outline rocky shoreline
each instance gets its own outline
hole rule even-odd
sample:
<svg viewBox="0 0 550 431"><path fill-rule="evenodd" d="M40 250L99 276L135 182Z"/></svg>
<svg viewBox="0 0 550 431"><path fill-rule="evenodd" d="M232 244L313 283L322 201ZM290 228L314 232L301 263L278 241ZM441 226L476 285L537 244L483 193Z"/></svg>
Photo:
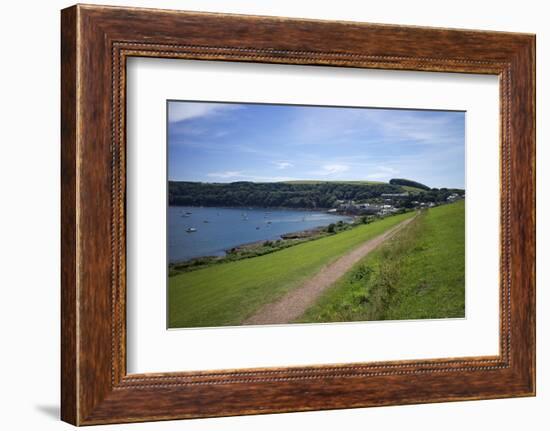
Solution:
<svg viewBox="0 0 550 431"><path fill-rule="evenodd" d="M261 240L243 244L225 250L225 256L203 256L180 262L173 262L169 264L169 274L188 271L197 269L217 263L239 260L264 255L305 242L321 238L333 234L328 231L328 226L320 226L320 227L287 233L280 236L280 238L271 240ZM350 228L354 223L346 223L341 225L346 229Z"/></svg>
<svg viewBox="0 0 550 431"><path fill-rule="evenodd" d="M260 246L268 242L275 242L285 240L302 239L306 239L318 236L326 231L326 226L320 226L320 227L298 231L288 233L280 235L280 237L272 240L260 240L248 243L241 244L226 250L223 250L227 253L232 253Z"/></svg>

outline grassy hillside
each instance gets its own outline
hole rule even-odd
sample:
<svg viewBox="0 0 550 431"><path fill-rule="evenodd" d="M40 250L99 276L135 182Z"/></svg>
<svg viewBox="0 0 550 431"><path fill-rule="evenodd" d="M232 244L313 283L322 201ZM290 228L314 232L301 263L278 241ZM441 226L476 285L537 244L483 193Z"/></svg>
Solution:
<svg viewBox="0 0 550 431"><path fill-rule="evenodd" d="M465 223L464 200L453 204L441 206L428 210L418 217L390 241L366 257L324 294L298 321L302 322L316 322L413 319L461 317L465 316Z"/></svg>
<svg viewBox="0 0 550 431"><path fill-rule="evenodd" d="M415 187L411 186L401 185L400 187L405 191L407 191L415 194L425 192L425 190Z"/></svg>
<svg viewBox="0 0 550 431"><path fill-rule="evenodd" d="M411 187L422 190L429 191L430 187L426 186L426 185L419 182L408 179L402 178L394 178L389 181L389 184L395 185L399 185L407 187Z"/></svg>
<svg viewBox="0 0 550 431"><path fill-rule="evenodd" d="M236 325L251 315L261 306L277 299L315 273L323 266L349 251L360 244L378 235L407 218L411 217L415 213L408 213L384 219L327 237L301 244L263 256L217 265L177 275L169 278L169 327L190 327Z"/></svg>
<svg viewBox="0 0 550 431"><path fill-rule="evenodd" d="M291 181L284 181L280 183L289 184L323 184L329 183L342 184L363 185L390 184L382 181L370 181L362 180L340 181L336 180L332 181L314 180L293 180ZM395 192L405 191L416 194L424 192L427 190L409 185L396 185L400 189Z"/></svg>
<svg viewBox="0 0 550 431"><path fill-rule="evenodd" d="M386 182L380 181L354 180L348 181L341 181L335 180L331 181L315 180L293 180L291 181L284 181L280 183L289 184L315 184L313 185L322 184L328 184L332 183L337 184L365 185L375 185L390 184ZM421 193L427 190L409 185L399 185L391 184L394 185L399 189L394 192L403 192L405 191L416 194Z"/></svg>

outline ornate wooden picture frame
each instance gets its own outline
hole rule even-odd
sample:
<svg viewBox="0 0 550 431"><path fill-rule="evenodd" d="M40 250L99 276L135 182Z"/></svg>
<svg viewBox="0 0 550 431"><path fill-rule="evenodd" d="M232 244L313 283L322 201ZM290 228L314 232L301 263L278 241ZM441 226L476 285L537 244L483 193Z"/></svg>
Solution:
<svg viewBox="0 0 550 431"><path fill-rule="evenodd" d="M66 422L82 425L359 407L526 396L535 395L535 39L534 35L370 24L78 5L62 11L61 45L62 51L62 154L62 310L61 417ZM500 354L493 357L467 357L369 363L217 371L126 374L126 275L125 244L126 139L125 132L126 60L132 56L164 58L330 66L360 68L490 74L500 77L501 218L500 281Z"/></svg>

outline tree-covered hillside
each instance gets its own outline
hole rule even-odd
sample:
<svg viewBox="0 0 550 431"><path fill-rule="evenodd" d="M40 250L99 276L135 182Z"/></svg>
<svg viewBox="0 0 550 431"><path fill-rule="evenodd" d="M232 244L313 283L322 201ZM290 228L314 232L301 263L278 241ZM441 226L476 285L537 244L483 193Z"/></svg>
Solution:
<svg viewBox="0 0 550 431"><path fill-rule="evenodd" d="M222 183L210 183L175 181L169 181L169 205L186 206L265 207L275 207L321 209L325 209L337 207L343 202L374 202L390 200L395 207L404 207L411 208L415 206L415 202L445 202L448 196L454 193L464 194L464 190L460 189L435 188L426 190L411 186L387 183L351 182L336 181L332 182L280 182L264 183L244 182ZM408 196L389 197L382 194L400 194L408 192Z"/></svg>
<svg viewBox="0 0 550 431"><path fill-rule="evenodd" d="M411 187L428 191L429 189L430 191L430 187L418 182L406 179L391 179L389 183L393 185L398 185Z"/></svg>
<svg viewBox="0 0 550 431"><path fill-rule="evenodd" d="M251 206L301 208L331 208L337 205L337 200L348 200L362 201L380 196L384 193L400 193L404 191L400 186L383 183L378 184L333 182L307 183L286 183L282 182L266 183L241 182L225 183L210 183L169 181L169 204L185 206Z"/></svg>

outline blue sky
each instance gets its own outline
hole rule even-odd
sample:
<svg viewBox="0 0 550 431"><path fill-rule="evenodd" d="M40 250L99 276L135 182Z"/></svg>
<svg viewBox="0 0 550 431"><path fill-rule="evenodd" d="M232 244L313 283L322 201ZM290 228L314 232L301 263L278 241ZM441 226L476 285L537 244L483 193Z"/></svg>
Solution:
<svg viewBox="0 0 550 431"><path fill-rule="evenodd" d="M431 187L449 187L464 188L465 176L465 112L300 106L294 105L238 104L168 101L168 175L170 180L213 182L251 181L264 182L295 180L370 180L387 181L392 178L405 178L421 182Z"/></svg>

